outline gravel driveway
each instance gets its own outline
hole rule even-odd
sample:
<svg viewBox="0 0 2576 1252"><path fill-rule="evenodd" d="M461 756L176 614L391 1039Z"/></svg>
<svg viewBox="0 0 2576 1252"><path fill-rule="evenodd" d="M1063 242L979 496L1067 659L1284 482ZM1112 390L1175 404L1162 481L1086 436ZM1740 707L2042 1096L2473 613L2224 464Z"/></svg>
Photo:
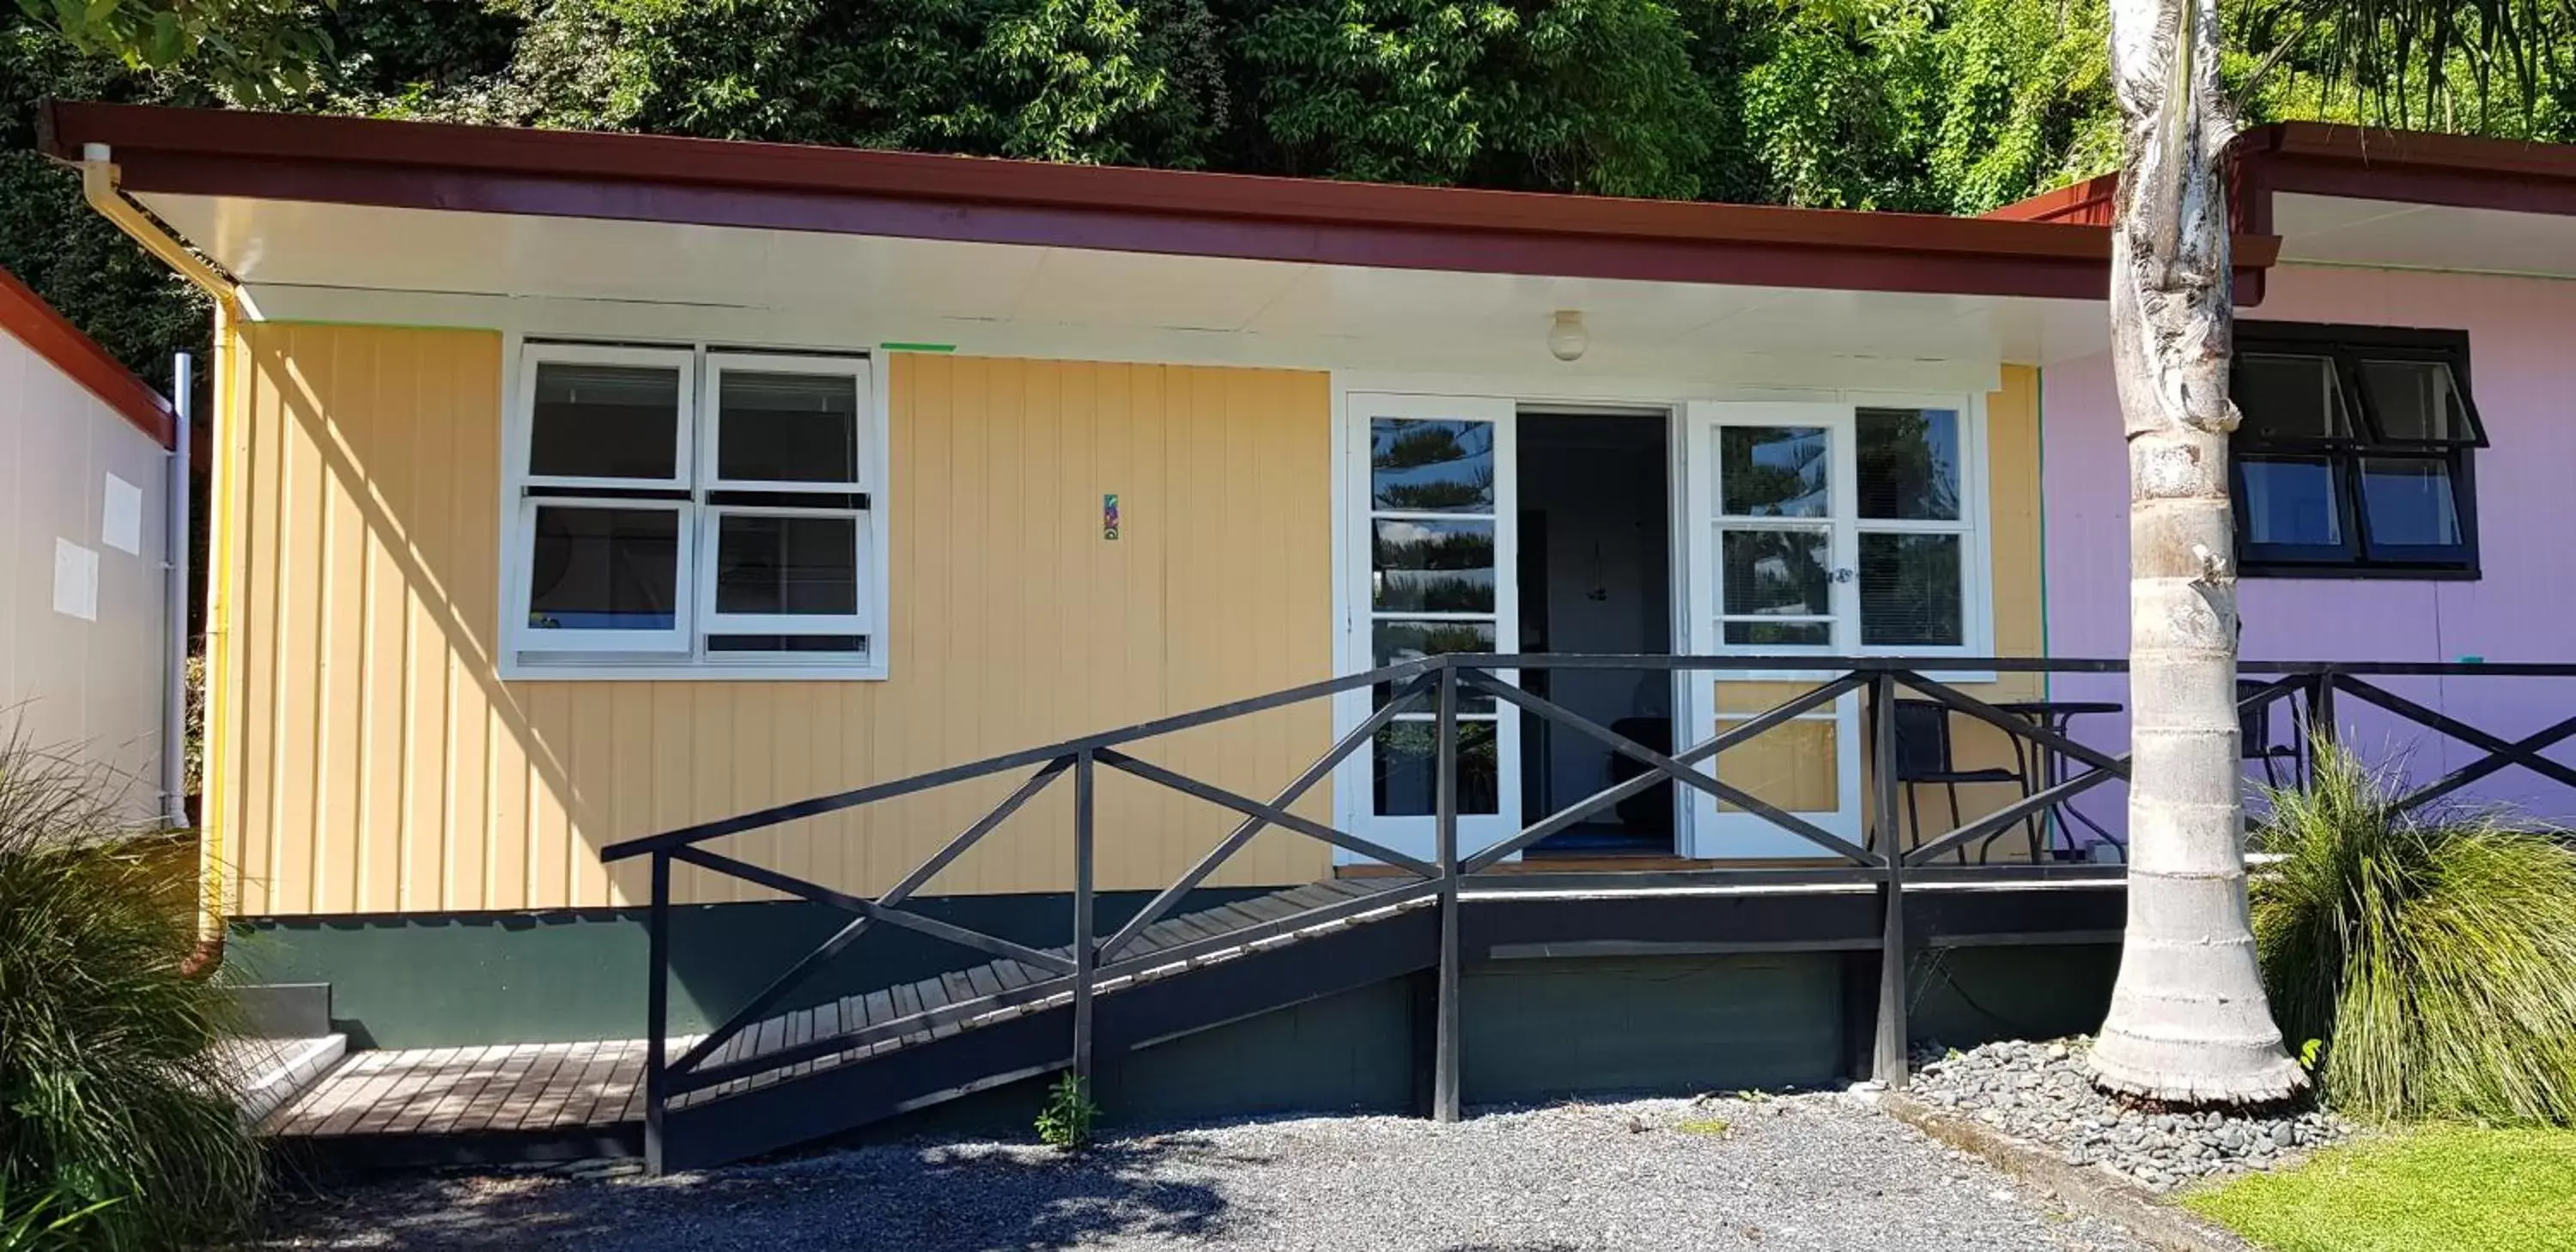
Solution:
<svg viewBox="0 0 2576 1252"><path fill-rule="evenodd" d="M288 1210L274 1247L383 1248L615 1247L621 1249L890 1249L960 1252L1006 1249L1219 1247L1344 1252L1572 1252L1577 1249L1871 1249L1875 1252L2021 1252L2032 1249L2143 1250L2121 1229L2068 1217L1981 1164L1923 1138L1850 1096L1830 1094L1748 1101L1659 1100L1486 1113L1454 1126L1383 1116L1313 1117L1177 1129L1112 1140L1075 1162L1026 1145L907 1143L661 1180L512 1176L451 1177L384 1184Z"/></svg>

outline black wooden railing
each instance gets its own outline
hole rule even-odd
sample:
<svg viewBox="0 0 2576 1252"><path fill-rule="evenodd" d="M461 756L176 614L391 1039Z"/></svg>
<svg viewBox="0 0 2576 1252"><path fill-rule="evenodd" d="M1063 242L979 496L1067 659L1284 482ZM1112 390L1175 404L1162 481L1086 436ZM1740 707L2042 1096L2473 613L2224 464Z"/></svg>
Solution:
<svg viewBox="0 0 2576 1252"><path fill-rule="evenodd" d="M1440 911L1432 1114L1445 1121L1459 1116L1459 901L1463 880L1480 875L1479 892L1562 885L1548 875L1493 876L1498 864L1591 816L1658 786L1688 786L1812 844L1825 866L1703 869L1665 876L1713 886L1864 884L1880 888L1884 911L1873 1072L1901 1083L1907 1066L1905 890L1908 883L2026 885L2051 880L2120 878L2117 864L1937 864L2062 807L2075 797L2129 773L2129 754L2107 752L1927 674L2124 674L2125 661L2030 658L1747 656L1589 656L1557 654L1436 656L611 845L602 859L650 858L646 1148L658 1168L665 1117L673 1100L742 1079L957 1025L973 1016L1068 997L1072 1011L1065 1065L1086 1078L1092 1069L1093 1000L1101 984L1220 951L1429 898ZM1854 692L1864 693L1871 761L1898 760L1896 702L1905 691L2008 735L2017 753L2052 754L2082 771L2033 780L2016 801L1904 846L1898 823L1898 770L1872 768L1869 832L1856 844L1717 776L1709 761ZM851 920L675 1058L669 1056L672 871L680 863L849 912ZM718 1056L879 923L1021 964L1044 977L964 1004L949 1004L747 1056ZM2332 736L2341 695L2482 750L2484 756L2400 796L2402 809L2433 802L2513 765L2576 789L2576 771L2540 754L2576 734L2576 715L2511 741L2391 692L2373 680L2398 675L2501 679L2576 678L2576 664L2244 663L2240 711L2293 702L2298 733ZM740 860L705 846L728 836L1025 769L1020 785L880 896L869 898ZM1533 821L1505 840L1463 855L1458 841L1461 699L1472 692L1593 740L1645 767L1642 772ZM914 894L1038 795L1069 776L1074 793L1071 836L1074 872L1068 954L1043 950L904 908ZM1221 935L1134 953L1133 944L1265 829L1316 839L1401 871L1386 891L1315 907ZM1516 685L1511 676L1540 669L1801 675L1802 692L1759 714L1726 713L1723 733L1670 753L1634 740ZM1096 779L1103 767L1209 802L1240 815L1229 834L1105 938L1095 925ZM1165 736L1365 688L1381 688L1374 711L1265 801L1145 760L1130 749ZM1428 861L1293 812L1290 807L1389 724L1426 708L1436 728L1433 811L1437 853Z"/></svg>

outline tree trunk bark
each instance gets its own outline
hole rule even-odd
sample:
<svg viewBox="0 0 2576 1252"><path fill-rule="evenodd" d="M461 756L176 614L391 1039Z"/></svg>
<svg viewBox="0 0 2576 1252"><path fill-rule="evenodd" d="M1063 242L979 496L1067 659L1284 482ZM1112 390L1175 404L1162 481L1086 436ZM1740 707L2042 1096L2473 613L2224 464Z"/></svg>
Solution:
<svg viewBox="0 0 2576 1252"><path fill-rule="evenodd" d="M2283 1100L2306 1086L2306 1075L2286 1054L2263 992L2252 939L2244 875L2238 717L2235 710L2235 583L2227 453L2237 414L2228 394L2232 315L2230 235L2222 160L2233 130L2219 91L2218 0L2112 0L2111 67L2125 126L2110 291L2115 378L2125 426L2131 478L2131 699L2134 758L2129 815L2131 843L2125 944L2111 1009L2091 1058L2096 1080L2107 1089L2189 1105L2245 1105Z"/></svg>

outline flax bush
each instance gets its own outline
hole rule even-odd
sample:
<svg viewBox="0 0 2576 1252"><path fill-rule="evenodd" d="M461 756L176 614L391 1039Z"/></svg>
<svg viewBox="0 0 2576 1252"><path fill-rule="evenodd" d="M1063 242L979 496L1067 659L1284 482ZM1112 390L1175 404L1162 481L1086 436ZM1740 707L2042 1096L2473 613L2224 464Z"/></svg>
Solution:
<svg viewBox="0 0 2576 1252"><path fill-rule="evenodd" d="M2283 858L2252 879L2253 918L2270 1000L2288 1041L2321 1041L2314 1073L2325 1101L2347 1115L2371 1120L2462 1119L2511 1124L2576 1124L2576 855L2547 833L2520 828L2503 812L2456 808L2392 815L2389 784L2339 748L2320 743L2316 786L2307 791L2273 791L2265 847Z"/></svg>
<svg viewBox="0 0 2576 1252"><path fill-rule="evenodd" d="M153 841L125 837L118 789L105 777L15 739L0 743L0 1192L24 1209L43 1196L48 1219L79 1213L78 1228L51 1232L65 1246L163 1250L218 1239L244 1228L260 1199L263 1177L258 1144L238 1113L236 1081L218 1053L235 1028L231 996L214 981L186 979L179 970L194 941L192 883L151 853Z"/></svg>

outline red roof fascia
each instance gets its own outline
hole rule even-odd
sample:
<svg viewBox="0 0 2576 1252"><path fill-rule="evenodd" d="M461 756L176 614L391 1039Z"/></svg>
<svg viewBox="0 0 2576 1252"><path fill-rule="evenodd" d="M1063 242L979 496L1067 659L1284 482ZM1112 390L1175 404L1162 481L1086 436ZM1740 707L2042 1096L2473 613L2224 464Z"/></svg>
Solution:
<svg viewBox="0 0 2576 1252"><path fill-rule="evenodd" d="M1334 182L716 140L123 105L52 103L40 118L47 150L72 158L88 143L110 144L128 190L444 210L605 218L1385 267L1755 285L2101 299L2107 286L2108 232L2069 224ZM2270 263L2271 241L2244 239L2237 256L2248 270Z"/></svg>

